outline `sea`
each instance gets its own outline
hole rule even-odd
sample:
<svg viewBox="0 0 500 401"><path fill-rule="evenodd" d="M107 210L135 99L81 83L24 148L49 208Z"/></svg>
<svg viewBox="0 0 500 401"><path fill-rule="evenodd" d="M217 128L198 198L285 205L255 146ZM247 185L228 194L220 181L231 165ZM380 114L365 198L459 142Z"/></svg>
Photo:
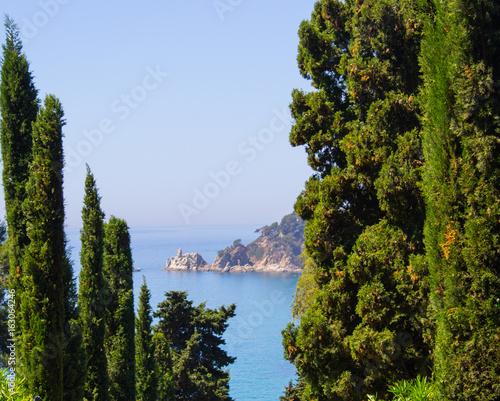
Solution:
<svg viewBox="0 0 500 401"><path fill-rule="evenodd" d="M232 244L234 240L241 239L243 244L248 244L259 236L255 231L259 226L252 225L210 226L184 226L163 227L130 227L134 268L142 270L133 273L135 308L137 310L140 287L144 279L151 293L151 307L155 311L158 304L165 299L165 293L172 290L187 291L188 297L196 305L205 302L208 308L218 308L223 305L236 304L236 316L230 319L224 338L226 342L225 348L230 356L236 357L236 361L230 367L230 395L234 400L243 401L257 400L262 401L277 401L290 381L296 378L295 368L283 358L281 331L292 321L291 306L299 274L187 272L178 272L161 270L167 259L176 256L178 249L182 249L183 253L199 252L208 263L212 263L218 251ZM68 244L71 250L75 277L80 273L80 228L67 228Z"/></svg>

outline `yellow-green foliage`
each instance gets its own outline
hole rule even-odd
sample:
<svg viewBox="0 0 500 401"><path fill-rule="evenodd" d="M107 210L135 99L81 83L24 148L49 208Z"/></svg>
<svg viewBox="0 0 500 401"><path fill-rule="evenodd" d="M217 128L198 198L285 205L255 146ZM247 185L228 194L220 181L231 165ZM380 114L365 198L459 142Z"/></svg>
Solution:
<svg viewBox="0 0 500 401"><path fill-rule="evenodd" d="M436 385L432 382L427 381L427 378L422 378L418 375L417 378L409 382L405 380L395 383L389 388L389 392L393 394L393 401L438 401L439 399ZM383 401L372 395L368 395L368 401Z"/></svg>
<svg viewBox="0 0 500 401"><path fill-rule="evenodd" d="M423 43L421 63L425 81L421 96L424 122L423 141L425 156L423 188L427 203L425 235L426 255L430 269L432 302L436 316L436 329L434 355L434 373L441 392L440 399L455 400L498 400L500 396L500 309L497 301L500 297L500 255L498 251L500 243L500 167L498 158L500 138L500 96L498 67L500 60L500 8L497 2L486 0L470 2L458 0L437 0L433 2L433 14L427 21Z"/></svg>
<svg viewBox="0 0 500 401"><path fill-rule="evenodd" d="M292 306L292 314L295 319L299 319L305 312L308 309L314 298L316 290L319 288L315 279L315 275L316 267L313 260L308 255L304 253L303 258L303 262L304 268L300 277L299 277Z"/></svg>
<svg viewBox="0 0 500 401"><path fill-rule="evenodd" d="M0 397L2 401L32 401L33 399L31 394L29 390L25 379L20 377L21 376L16 375L12 387L12 382L8 379L9 369L7 368L5 369L0 369Z"/></svg>

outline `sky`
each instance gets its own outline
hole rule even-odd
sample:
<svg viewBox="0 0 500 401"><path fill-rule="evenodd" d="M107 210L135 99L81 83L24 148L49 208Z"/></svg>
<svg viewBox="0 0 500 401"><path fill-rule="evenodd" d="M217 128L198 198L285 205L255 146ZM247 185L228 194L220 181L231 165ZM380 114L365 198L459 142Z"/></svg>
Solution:
<svg viewBox="0 0 500 401"><path fill-rule="evenodd" d="M59 98L65 110L64 145L65 157L64 184L67 227L80 227L87 163L95 176L106 217L114 216L125 219L130 226L257 224L270 224L290 212L307 179L312 173L303 147L293 148L287 140L292 122L288 106L293 88L312 90L310 83L301 77L296 62L298 39L297 32L301 21L310 17L315 0L194 0L190 1L152 0L141 2L137 0L15 0L2 0L3 12L13 18L20 29L24 52L28 58L40 99L51 93ZM5 215L3 197L0 203L0 215Z"/></svg>

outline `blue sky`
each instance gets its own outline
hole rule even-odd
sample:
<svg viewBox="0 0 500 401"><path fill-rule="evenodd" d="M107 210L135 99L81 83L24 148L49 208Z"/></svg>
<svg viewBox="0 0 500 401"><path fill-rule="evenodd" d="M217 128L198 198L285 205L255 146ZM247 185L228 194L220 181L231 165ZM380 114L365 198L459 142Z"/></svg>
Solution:
<svg viewBox="0 0 500 401"><path fill-rule="evenodd" d="M309 90L311 85L299 75L296 59L298 41L297 32L300 22L311 15L315 1L255 0L195 0L188 2L165 0L136 1L18 0L3 3L3 11L15 20L21 31L24 47L42 100L48 92L60 98L65 110L65 191L67 226L80 226L86 162L90 166L97 180L105 213L125 219L131 226L226 224L254 223L258 226L276 221L291 210L294 202L312 172L307 165L304 148L291 148L288 139L291 124L288 106L293 88ZM3 200L0 212L4 215Z"/></svg>

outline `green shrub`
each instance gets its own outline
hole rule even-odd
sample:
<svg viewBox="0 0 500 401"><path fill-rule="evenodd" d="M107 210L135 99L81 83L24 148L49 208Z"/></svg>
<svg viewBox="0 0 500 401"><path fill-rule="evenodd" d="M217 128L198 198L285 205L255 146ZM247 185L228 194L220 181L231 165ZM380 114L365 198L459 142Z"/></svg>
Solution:
<svg viewBox="0 0 500 401"><path fill-rule="evenodd" d="M388 391L394 395L393 401L433 401L438 400L437 393L434 383L427 381L427 378L422 378L419 376L411 382L404 380L396 383L391 386ZM369 401L381 401L383 400L378 400L376 396L370 395L368 397Z"/></svg>
<svg viewBox="0 0 500 401"><path fill-rule="evenodd" d="M0 369L0 399L6 401L32 401L33 399L30 393L25 380L18 375L15 376L14 384L13 388L9 387L10 381L8 375L8 368Z"/></svg>

